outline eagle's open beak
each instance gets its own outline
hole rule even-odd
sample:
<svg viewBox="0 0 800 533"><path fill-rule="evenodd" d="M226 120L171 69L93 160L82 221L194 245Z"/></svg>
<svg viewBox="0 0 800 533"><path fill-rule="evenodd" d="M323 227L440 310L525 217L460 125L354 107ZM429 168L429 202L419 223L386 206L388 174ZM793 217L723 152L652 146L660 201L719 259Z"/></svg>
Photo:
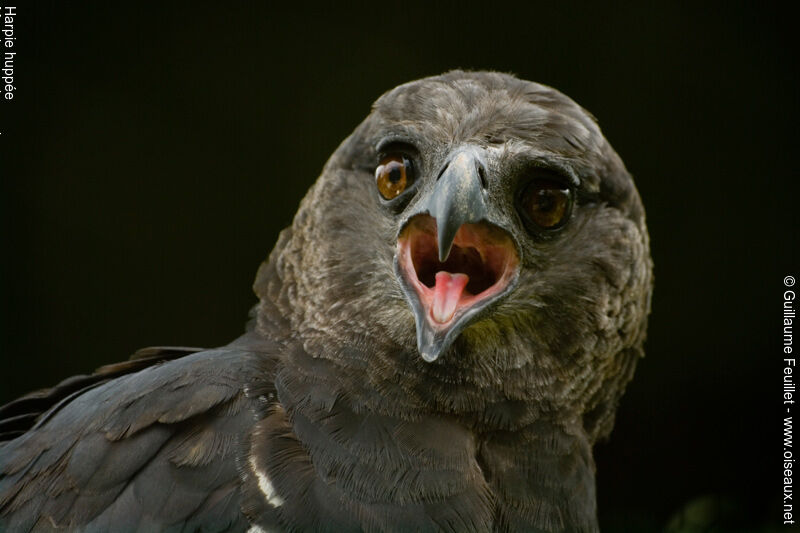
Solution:
<svg viewBox="0 0 800 533"><path fill-rule="evenodd" d="M481 180L478 156L473 150L462 150L453 157L442 173L429 197L421 202L422 207L404 225L398 237L395 269L415 317L419 352L426 362L435 361L479 312L508 292L518 276L519 255L508 232L485 220L487 212Z"/></svg>

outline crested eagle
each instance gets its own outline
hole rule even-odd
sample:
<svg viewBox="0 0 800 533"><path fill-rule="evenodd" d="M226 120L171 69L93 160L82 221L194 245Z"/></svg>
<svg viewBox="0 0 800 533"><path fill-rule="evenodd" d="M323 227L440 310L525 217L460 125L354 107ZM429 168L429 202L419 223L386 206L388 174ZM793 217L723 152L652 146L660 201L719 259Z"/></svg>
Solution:
<svg viewBox="0 0 800 533"><path fill-rule="evenodd" d="M455 71L398 86L377 99L368 117L338 146L258 273L253 287L259 300L242 337L216 349L146 347L127 360L27 395L0 408L0 531L305 531L597 531L593 444L611 432L616 407L642 353L652 289L652 265L643 207L631 176L588 112L555 89L500 73Z"/></svg>

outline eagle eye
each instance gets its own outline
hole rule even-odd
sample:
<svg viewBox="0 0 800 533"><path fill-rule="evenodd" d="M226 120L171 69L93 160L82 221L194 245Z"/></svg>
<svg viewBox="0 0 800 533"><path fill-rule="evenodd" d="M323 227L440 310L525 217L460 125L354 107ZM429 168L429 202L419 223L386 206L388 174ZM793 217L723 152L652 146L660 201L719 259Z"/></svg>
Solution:
<svg viewBox="0 0 800 533"><path fill-rule="evenodd" d="M410 187L414 180L413 167L411 162L404 154L389 154L382 158L375 171L377 186L379 192L385 200L391 200L397 197Z"/></svg>
<svg viewBox="0 0 800 533"><path fill-rule="evenodd" d="M569 187L558 181L547 179L535 179L522 190L519 201L519 208L526 220L533 223L536 227L547 230L555 229L562 226L567 220L571 212L573 200L573 192Z"/></svg>

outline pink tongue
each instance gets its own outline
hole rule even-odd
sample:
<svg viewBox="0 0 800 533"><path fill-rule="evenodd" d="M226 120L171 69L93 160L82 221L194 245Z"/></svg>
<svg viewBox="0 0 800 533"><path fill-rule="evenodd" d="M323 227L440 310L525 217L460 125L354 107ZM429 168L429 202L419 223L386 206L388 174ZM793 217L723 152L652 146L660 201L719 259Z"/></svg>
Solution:
<svg viewBox="0 0 800 533"><path fill-rule="evenodd" d="M434 320L439 323L445 323L452 319L455 313L458 303L465 288L470 278L466 274L460 273L452 274L445 271L441 271L435 274L435 285L433 293L433 299L431 312Z"/></svg>

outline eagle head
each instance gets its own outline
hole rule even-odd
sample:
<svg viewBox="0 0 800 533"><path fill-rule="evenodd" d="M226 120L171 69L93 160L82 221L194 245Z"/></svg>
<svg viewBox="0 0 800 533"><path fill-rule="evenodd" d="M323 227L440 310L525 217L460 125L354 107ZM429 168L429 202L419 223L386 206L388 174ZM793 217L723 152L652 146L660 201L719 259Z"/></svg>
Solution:
<svg viewBox="0 0 800 533"><path fill-rule="evenodd" d="M652 270L643 206L629 173L588 112L555 89L500 73L455 71L399 86L379 97L370 114L336 150L302 204L291 228L285 231L255 286L262 299L262 316L282 316L302 338L306 350L357 376L352 387L381 391L371 406L393 412L402 407L480 413L494 403L513 399L538 405L537 410L566 410L583 416L592 438L609 430L616 403L642 351L652 287Z"/></svg>

